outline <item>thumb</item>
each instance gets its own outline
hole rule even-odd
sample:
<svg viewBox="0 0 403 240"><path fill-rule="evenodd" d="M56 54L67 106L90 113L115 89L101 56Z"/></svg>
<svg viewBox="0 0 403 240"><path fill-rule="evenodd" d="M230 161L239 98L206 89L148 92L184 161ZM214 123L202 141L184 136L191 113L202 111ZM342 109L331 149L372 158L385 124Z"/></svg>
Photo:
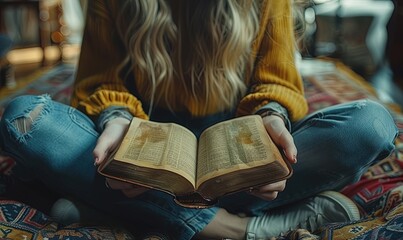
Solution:
<svg viewBox="0 0 403 240"><path fill-rule="evenodd" d="M287 159L292 163L296 163L297 161L297 149L294 142L293 138L291 134L285 126L284 121L280 118L277 116L273 115L271 116L267 116L263 118L263 121L265 125L265 127L270 136L276 145L280 147L283 151Z"/></svg>
<svg viewBox="0 0 403 240"><path fill-rule="evenodd" d="M102 162L104 161L107 156L111 151L111 150L113 143L110 142L106 136L107 135L105 131L99 136L97 143L93 151L94 161L94 165L98 165Z"/></svg>
<svg viewBox="0 0 403 240"><path fill-rule="evenodd" d="M124 118L116 118L111 120L106 124L105 128L102 133L99 137L96 145L93 151L94 159L94 165L98 165L108 157L115 149L119 144L123 137L129 125L130 121Z"/></svg>

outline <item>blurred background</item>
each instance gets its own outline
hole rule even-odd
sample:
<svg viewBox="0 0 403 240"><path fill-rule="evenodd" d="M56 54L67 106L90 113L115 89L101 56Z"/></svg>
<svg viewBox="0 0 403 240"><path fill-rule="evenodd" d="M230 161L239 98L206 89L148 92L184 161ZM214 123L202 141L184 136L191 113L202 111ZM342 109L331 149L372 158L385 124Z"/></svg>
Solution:
<svg viewBox="0 0 403 240"><path fill-rule="evenodd" d="M303 43L301 47L301 55L305 58L329 57L338 59L362 76L388 97L403 105L403 97L401 91L403 87L403 34L402 27L398 25L403 19L403 0L315 0L303 8L306 25L306 29ZM75 64L79 55L81 39L84 25L87 0L0 0L0 88L13 88L18 79L40 68L49 67L62 63L70 63Z"/></svg>
<svg viewBox="0 0 403 240"><path fill-rule="evenodd" d="M2 84L12 88L13 83L7 83L4 79L6 65L11 64L16 79L38 68L52 65L67 61L76 61L79 53L80 45L85 17L86 0L0 0L0 53L2 72ZM9 78L11 73L7 73Z"/></svg>

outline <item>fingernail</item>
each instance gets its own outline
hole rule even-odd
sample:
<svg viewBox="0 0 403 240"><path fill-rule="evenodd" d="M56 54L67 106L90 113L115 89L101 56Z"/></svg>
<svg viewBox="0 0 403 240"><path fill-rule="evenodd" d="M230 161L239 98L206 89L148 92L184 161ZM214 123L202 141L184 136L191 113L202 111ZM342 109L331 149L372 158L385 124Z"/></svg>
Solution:
<svg viewBox="0 0 403 240"><path fill-rule="evenodd" d="M98 164L98 162L99 158L97 156L94 160L94 166L97 166Z"/></svg>

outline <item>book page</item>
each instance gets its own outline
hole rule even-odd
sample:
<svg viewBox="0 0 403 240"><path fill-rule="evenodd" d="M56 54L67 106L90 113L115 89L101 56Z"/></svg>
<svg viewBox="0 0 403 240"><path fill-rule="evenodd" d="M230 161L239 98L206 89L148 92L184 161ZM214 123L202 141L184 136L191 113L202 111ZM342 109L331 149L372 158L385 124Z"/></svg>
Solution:
<svg viewBox="0 0 403 240"><path fill-rule="evenodd" d="M213 177L238 170L255 166L266 164L270 161L274 161L267 151L269 136L264 127L260 116L253 115L234 119L217 124L205 131L200 137L198 153L197 186L206 180Z"/></svg>
<svg viewBox="0 0 403 240"><path fill-rule="evenodd" d="M179 125L171 123L160 123L138 119L136 117L132 123L125 138L116 154L115 159L120 161L134 164L138 166L166 170L179 173L180 174L194 184L195 180L196 167L195 164L197 144L196 138L191 131Z"/></svg>

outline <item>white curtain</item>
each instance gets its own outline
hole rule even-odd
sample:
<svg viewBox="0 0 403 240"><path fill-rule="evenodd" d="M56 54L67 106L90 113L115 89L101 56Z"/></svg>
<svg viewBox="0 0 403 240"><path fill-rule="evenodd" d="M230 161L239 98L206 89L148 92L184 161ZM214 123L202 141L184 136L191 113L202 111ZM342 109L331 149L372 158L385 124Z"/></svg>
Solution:
<svg viewBox="0 0 403 240"><path fill-rule="evenodd" d="M65 21L68 29L67 41L70 43L81 43L83 29L84 27L85 18L84 9L84 4L79 0L62 0L62 4L64 21Z"/></svg>

